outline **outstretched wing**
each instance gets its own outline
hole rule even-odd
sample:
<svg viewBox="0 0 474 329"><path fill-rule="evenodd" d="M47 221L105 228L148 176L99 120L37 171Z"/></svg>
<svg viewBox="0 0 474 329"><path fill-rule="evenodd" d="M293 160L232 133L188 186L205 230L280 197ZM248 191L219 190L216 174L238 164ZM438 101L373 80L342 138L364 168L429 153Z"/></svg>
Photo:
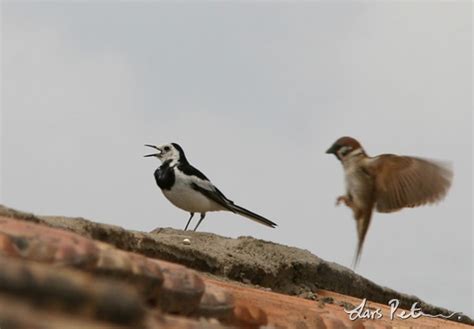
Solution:
<svg viewBox="0 0 474 329"><path fill-rule="evenodd" d="M376 209L380 212L393 212L405 207L414 207L438 202L444 198L451 184L453 173L448 165L438 162L414 157L386 154L374 158L371 162L368 169L373 172L376 172L375 178L376 200Z"/></svg>

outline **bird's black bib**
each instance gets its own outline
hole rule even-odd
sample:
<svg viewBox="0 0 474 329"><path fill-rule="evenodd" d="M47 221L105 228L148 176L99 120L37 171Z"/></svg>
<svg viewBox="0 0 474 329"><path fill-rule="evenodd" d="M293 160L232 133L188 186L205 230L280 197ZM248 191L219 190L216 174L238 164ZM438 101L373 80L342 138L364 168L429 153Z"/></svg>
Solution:
<svg viewBox="0 0 474 329"><path fill-rule="evenodd" d="M157 184L162 190L170 190L173 185L174 185L175 181L175 176L174 169L171 167L169 165L171 161L166 161L154 172L154 176Z"/></svg>

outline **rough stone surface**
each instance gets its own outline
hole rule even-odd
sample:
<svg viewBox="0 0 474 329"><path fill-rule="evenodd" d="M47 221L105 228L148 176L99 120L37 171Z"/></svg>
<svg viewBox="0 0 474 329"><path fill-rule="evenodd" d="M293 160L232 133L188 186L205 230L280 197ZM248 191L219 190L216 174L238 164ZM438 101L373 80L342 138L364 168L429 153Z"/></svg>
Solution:
<svg viewBox="0 0 474 329"><path fill-rule="evenodd" d="M360 300L349 296L365 298L385 306L392 297L400 300L402 308L410 308L414 302L418 302L425 313L440 314L449 314L448 310L426 304L415 297L402 294L374 283L337 264L327 262L313 255L307 251L247 237L236 239L230 239L207 233L198 233L169 229L160 229L152 233L132 232L115 226L96 223L80 218L37 216L20 212L0 206L0 216L11 217L56 228L60 228L77 233L84 237L108 243L120 249L140 254L149 257L178 263L218 277L219 281L204 277L203 290L197 289L199 280L188 277L182 277L172 269L180 266L172 263L166 271L167 263L157 260L163 275L163 287L167 287L170 297L174 288L194 287L197 303L189 307L190 315L219 309L219 303L230 307L231 303L226 294L221 291L214 292L206 286L212 283L232 294L233 304L233 323L241 323L240 327L257 328L262 325L272 326L272 322L279 318L279 328L322 328L369 328L373 324L377 327L392 327L389 322L358 321L350 322L342 309L360 304ZM248 283L285 294L301 296L311 296L312 300L290 297L230 282L230 280ZM432 328L428 320L416 321L418 328ZM453 320L472 324L472 320L464 316ZM414 323L398 321L395 327L400 328ZM8 235L3 241L7 241L4 247L7 251L12 242ZM182 244L185 237L191 241L190 245ZM436 319L441 323L455 323ZM328 295L325 290L336 292ZM229 282L221 282L225 277ZM0 247L3 240L0 234Z"/></svg>
<svg viewBox="0 0 474 329"><path fill-rule="evenodd" d="M0 306L4 297L13 299L7 310L0 310L0 328L49 328L112 327L116 325L137 328L224 328L220 323L211 323L215 319L232 318L234 305L231 303L232 297L221 288L211 285L207 288L202 279L196 272L181 265L149 258L139 254L124 251L102 242L92 240L71 232L15 219L0 216ZM161 314L159 310L179 315L209 318L200 321ZM23 318L26 313L32 316L27 319Z"/></svg>

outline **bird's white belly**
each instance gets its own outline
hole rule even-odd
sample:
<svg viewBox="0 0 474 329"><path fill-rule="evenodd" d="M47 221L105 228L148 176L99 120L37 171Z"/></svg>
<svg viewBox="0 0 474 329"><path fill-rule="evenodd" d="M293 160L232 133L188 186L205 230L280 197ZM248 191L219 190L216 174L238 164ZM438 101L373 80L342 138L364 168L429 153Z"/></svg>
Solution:
<svg viewBox="0 0 474 329"><path fill-rule="evenodd" d="M347 190L352 197L355 204L358 205L362 205L366 203L366 200L370 199L370 188L367 187L371 184L365 176L359 172L355 171L351 171L346 176L346 186Z"/></svg>
<svg viewBox="0 0 474 329"><path fill-rule="evenodd" d="M184 183L180 183L177 181L170 190L163 190L163 193L168 200L175 206L188 212L199 213L206 213L204 212L223 210L223 207L222 207L213 201L209 199L199 192L193 189L189 185Z"/></svg>

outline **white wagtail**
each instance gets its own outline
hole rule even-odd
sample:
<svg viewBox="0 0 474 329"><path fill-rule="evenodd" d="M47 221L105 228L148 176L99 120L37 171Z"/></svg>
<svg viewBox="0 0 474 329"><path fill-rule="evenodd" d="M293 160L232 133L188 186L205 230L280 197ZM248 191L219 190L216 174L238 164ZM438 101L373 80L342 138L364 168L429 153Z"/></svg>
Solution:
<svg viewBox="0 0 474 329"><path fill-rule="evenodd" d="M162 163L160 167L153 173L157 184L160 188L165 196L173 205L190 213L190 217L184 230L186 231L195 213L200 213L200 217L199 221L193 231L196 231L208 211L228 211L239 214L262 224L272 227L278 226L275 223L261 216L239 206L225 196L218 188L214 186L204 174L190 164L187 159L182 148L175 143L157 146L147 144L144 145L155 149L159 152L146 155L144 157L157 157Z"/></svg>

